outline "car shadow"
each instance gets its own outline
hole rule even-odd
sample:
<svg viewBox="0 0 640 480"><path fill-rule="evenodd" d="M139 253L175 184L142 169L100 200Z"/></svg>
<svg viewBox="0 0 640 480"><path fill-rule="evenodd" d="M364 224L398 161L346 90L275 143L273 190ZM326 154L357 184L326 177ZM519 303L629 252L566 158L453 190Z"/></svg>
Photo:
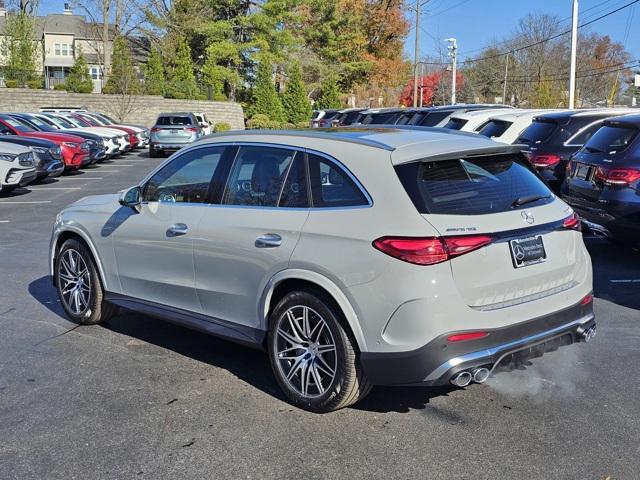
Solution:
<svg viewBox="0 0 640 480"><path fill-rule="evenodd" d="M625 307L640 310L640 272L638 268L640 261L640 251L631 247L611 242L605 239L586 237L585 242L592 259L594 280L594 296Z"/></svg>
<svg viewBox="0 0 640 480"><path fill-rule="evenodd" d="M59 298L56 289L53 285L49 276L44 276L32 282L28 286L28 291L30 295L49 310L60 317L66 319L63 308L60 304Z"/></svg>

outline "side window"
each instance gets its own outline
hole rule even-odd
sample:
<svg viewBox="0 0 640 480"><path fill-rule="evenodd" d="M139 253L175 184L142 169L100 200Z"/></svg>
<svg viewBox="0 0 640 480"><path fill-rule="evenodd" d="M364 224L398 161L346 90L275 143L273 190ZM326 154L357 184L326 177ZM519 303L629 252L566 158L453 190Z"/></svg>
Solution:
<svg viewBox="0 0 640 480"><path fill-rule="evenodd" d="M307 179L305 164L304 159L302 154L297 154L287 174L287 178L283 187L278 206L283 207L308 208L309 204L308 200Z"/></svg>
<svg viewBox="0 0 640 480"><path fill-rule="evenodd" d="M9 128L4 125L0 123L0 135L13 135L14 133Z"/></svg>
<svg viewBox="0 0 640 480"><path fill-rule="evenodd" d="M602 122L598 122L598 123L586 128L581 132L572 138L567 141L567 145L577 145L581 146L585 144L598 129L602 126Z"/></svg>
<svg viewBox="0 0 640 480"><path fill-rule="evenodd" d="M219 164L225 149L224 147L212 147L192 150L177 157L153 176L147 183L144 189L143 200L150 202L179 203L206 203L212 178Z"/></svg>
<svg viewBox="0 0 640 480"><path fill-rule="evenodd" d="M259 206L273 207L277 206L281 190L290 165L296 153L296 151L279 148L256 146L240 147L227 183L222 203L228 205Z"/></svg>
<svg viewBox="0 0 640 480"><path fill-rule="evenodd" d="M310 154L308 160L313 207L320 208L358 206L363 206L368 205L367 199L361 190L344 170L332 162L322 157Z"/></svg>

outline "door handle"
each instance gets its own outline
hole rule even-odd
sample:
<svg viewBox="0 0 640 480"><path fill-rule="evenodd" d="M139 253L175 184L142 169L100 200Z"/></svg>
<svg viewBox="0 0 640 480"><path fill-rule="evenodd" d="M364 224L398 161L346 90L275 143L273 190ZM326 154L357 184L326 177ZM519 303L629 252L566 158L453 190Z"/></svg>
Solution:
<svg viewBox="0 0 640 480"><path fill-rule="evenodd" d="M170 226L167 230L167 236L172 237L186 235L188 232L188 227L186 224L182 223L177 223L175 224Z"/></svg>
<svg viewBox="0 0 640 480"><path fill-rule="evenodd" d="M280 235L274 234L268 233L270 234L265 234L257 238L255 242L255 247L260 248L273 248L278 247L282 244L282 239Z"/></svg>

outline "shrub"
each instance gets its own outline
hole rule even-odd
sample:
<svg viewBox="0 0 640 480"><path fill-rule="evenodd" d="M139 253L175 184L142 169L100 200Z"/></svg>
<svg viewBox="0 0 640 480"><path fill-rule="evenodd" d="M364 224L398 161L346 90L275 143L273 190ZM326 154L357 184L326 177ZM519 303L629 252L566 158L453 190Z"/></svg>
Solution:
<svg viewBox="0 0 640 480"><path fill-rule="evenodd" d="M309 122L307 121L302 121L304 122L299 122L295 124L295 128L300 129L309 128Z"/></svg>
<svg viewBox="0 0 640 480"><path fill-rule="evenodd" d="M267 115L261 114L256 114L246 122L247 129L260 129L271 128L267 125L269 125L271 121Z"/></svg>
<svg viewBox="0 0 640 480"><path fill-rule="evenodd" d="M231 130L231 126L229 123L225 122L219 122L217 123L216 123L213 129L213 132L217 133L219 132L223 132Z"/></svg>
<svg viewBox="0 0 640 480"><path fill-rule="evenodd" d="M31 80L27 82L27 85L29 89L39 89L43 88L43 81L40 79L36 79L38 80Z"/></svg>
<svg viewBox="0 0 640 480"><path fill-rule="evenodd" d="M54 86L54 90L60 91L65 90L66 92L66 85L64 84L57 84Z"/></svg>
<svg viewBox="0 0 640 480"><path fill-rule="evenodd" d="M18 86L18 81L13 79L9 79L5 80L5 86L8 88L17 88Z"/></svg>

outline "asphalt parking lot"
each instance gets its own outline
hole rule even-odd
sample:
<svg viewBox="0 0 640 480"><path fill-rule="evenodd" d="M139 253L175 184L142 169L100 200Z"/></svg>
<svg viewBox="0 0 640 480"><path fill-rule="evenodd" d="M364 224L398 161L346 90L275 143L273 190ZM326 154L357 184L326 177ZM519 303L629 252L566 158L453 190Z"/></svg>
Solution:
<svg viewBox="0 0 640 480"><path fill-rule="evenodd" d="M300 478L593 479L640 479L640 253L597 239L586 239L594 264L598 335L592 343L571 346L536 360L527 370L495 375L486 385L473 385L465 390L414 388L375 388L363 402L332 414L317 415L291 407L278 390L265 354L126 311L104 325L78 327L65 319L47 272L48 241L55 214L64 206L85 195L113 192L133 184L163 159L150 159L146 153L134 153L0 198L0 479L105 479Z"/></svg>

